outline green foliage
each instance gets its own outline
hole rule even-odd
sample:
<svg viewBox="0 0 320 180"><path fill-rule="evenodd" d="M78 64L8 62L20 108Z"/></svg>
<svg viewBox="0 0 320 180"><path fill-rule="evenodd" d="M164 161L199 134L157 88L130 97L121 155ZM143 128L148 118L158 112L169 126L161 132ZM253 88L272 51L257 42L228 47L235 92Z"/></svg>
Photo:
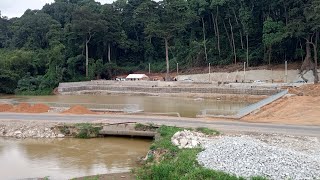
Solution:
<svg viewBox="0 0 320 180"><path fill-rule="evenodd" d="M151 72L166 72L166 62L165 39L168 41L169 70L175 72L176 63L179 63L180 70L185 70L191 67L197 67L206 66L209 62L213 65L228 65L234 62L233 47L233 39L238 62L249 60L249 66L265 64L265 56L274 59L269 63L282 63L284 59L299 62L305 54L306 40L319 43L315 35L320 29L320 3L316 0L263 1L205 0L165 0L156 2L149 0L118 0L111 4L102 5L92 0L84 1L74 1L57 0L53 3L47 4L40 10L27 10L22 17L9 19L1 14L0 19L0 93L8 93L28 91L41 91L55 88L59 82L79 81L97 79L110 79L115 76L137 71L148 71L148 64L151 63ZM86 44L88 48L89 70L89 76L86 78ZM204 44L206 44L207 60L204 51ZM30 72L29 79L24 78ZM246 41L248 37L248 48ZM30 88L25 86L31 84Z"/></svg>
<svg viewBox="0 0 320 180"><path fill-rule="evenodd" d="M79 131L77 135L75 137L77 138L86 139L94 137L97 137L99 133L99 132L102 128L102 126L94 126L93 124L87 123L78 123L80 124L76 124L76 127Z"/></svg>
<svg viewBox="0 0 320 180"><path fill-rule="evenodd" d="M221 133L219 131L203 127L198 127L200 128L196 128L196 131L201 132L207 135L218 135Z"/></svg>
<svg viewBox="0 0 320 180"><path fill-rule="evenodd" d="M284 23L282 22L276 22L271 19L272 18L268 18L266 19L268 20L264 21L263 30L263 41L266 46L271 46L274 44L281 42L286 36L285 30L284 27Z"/></svg>

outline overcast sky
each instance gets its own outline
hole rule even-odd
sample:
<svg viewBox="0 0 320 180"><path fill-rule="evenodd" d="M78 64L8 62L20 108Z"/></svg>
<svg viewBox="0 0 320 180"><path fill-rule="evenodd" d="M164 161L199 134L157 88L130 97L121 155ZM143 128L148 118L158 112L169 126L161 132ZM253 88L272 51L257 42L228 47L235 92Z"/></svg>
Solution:
<svg viewBox="0 0 320 180"><path fill-rule="evenodd" d="M53 0L0 0L0 8L1 14L2 16L6 16L10 18L15 17L19 17L26 11L24 10L30 9L34 10L35 9L40 9L47 3L51 3L55 1ZM97 1L103 3L101 4L109 3L113 2L113 0L95 0Z"/></svg>

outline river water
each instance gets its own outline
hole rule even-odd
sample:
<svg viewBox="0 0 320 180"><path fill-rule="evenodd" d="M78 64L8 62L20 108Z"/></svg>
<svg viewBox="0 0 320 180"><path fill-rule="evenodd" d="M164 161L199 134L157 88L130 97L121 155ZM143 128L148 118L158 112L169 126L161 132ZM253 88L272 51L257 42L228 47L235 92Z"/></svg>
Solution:
<svg viewBox="0 0 320 180"><path fill-rule="evenodd" d="M148 140L123 138L106 137L108 138L86 140L82 139L14 139L0 138L0 179L15 179L44 177L48 176L52 179L66 179L76 177L100 174L121 172L128 171L134 166L138 157L145 156L152 141ZM54 96L1 96L0 101L6 99L22 102L49 102L72 103L122 104L138 104L145 112L154 113L160 113L177 112L184 117L195 117L201 110L205 109L236 110L251 104L246 102L221 101L210 99L199 99L176 97L135 96L123 95L72 95L68 96L62 95Z"/></svg>
<svg viewBox="0 0 320 180"><path fill-rule="evenodd" d="M56 180L68 179L76 177L100 174L123 172L130 171L131 168L135 166L139 156L140 157L145 156L151 143L151 140L124 138L106 137L108 138L86 139L75 139L71 138L61 139L23 139L23 140L8 138L0 138L0 178L5 180L29 178L37 178L49 176L50 179L58 179Z"/></svg>
<svg viewBox="0 0 320 180"><path fill-rule="evenodd" d="M233 111L244 107L250 104L249 102L231 101L222 101L208 98L200 99L189 98L179 97L168 97L146 96L115 95L68 95L70 96L62 95L57 95L55 96L2 96L1 99L13 99L18 101L31 102L49 102L72 103L86 103L109 104L138 104L145 112L150 113L165 113L178 112L181 116L186 117L195 117L201 110L206 109L216 109L224 111L229 110Z"/></svg>

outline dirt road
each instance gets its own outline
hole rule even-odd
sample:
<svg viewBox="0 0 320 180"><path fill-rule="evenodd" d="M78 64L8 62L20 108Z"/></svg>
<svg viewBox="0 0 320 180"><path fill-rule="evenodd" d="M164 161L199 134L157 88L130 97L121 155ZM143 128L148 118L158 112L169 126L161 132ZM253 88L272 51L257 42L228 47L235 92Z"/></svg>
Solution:
<svg viewBox="0 0 320 180"><path fill-rule="evenodd" d="M214 120L194 118L186 118L164 117L140 116L118 115L80 115L36 114L28 114L6 113L0 113L0 123L20 122L22 123L26 121L28 122L33 121L46 123L51 122L74 123L88 122L97 123L112 123L127 122L148 123L152 123L160 125L168 125L182 127L204 127L213 128L223 132L249 132L270 133L274 133L294 135L307 136L313 136L320 137L320 126L308 126L286 125L277 124L255 123L251 123L238 121Z"/></svg>

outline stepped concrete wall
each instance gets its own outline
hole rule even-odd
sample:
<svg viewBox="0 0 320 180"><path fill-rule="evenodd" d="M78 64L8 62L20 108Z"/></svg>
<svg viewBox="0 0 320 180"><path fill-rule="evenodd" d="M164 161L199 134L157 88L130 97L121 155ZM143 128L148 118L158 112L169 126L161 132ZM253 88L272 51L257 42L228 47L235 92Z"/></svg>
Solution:
<svg viewBox="0 0 320 180"><path fill-rule="evenodd" d="M281 91L279 89L247 88L238 88L218 87L211 84L198 84L190 83L184 84L172 82L152 82L154 81L137 82L137 84L132 84L130 87L129 84L134 82L126 83L120 83L113 81L99 81L101 82L93 81L87 81L89 82L66 83L60 83L58 88L58 92L62 94L67 93L81 91L107 91L111 93L114 92L129 93L127 94L134 93L160 93L158 94L165 93L200 93L223 94L236 94L259 95L272 95Z"/></svg>
<svg viewBox="0 0 320 180"><path fill-rule="evenodd" d="M237 82L235 81L241 82L243 81L248 82L256 80L261 80L269 82L286 82L285 70L251 70L244 73L244 71L233 72L227 73L229 72L214 72L210 73L210 81L229 82ZM209 74L207 73L205 74L198 74L184 75L180 75L176 78L181 81L185 79L192 79L193 81L202 82L209 82ZM299 74L299 70L288 70L287 75L287 82L293 82L299 80L301 80L301 76ZM313 82L314 78L312 71L308 71L304 76L305 78L309 80L309 82Z"/></svg>

